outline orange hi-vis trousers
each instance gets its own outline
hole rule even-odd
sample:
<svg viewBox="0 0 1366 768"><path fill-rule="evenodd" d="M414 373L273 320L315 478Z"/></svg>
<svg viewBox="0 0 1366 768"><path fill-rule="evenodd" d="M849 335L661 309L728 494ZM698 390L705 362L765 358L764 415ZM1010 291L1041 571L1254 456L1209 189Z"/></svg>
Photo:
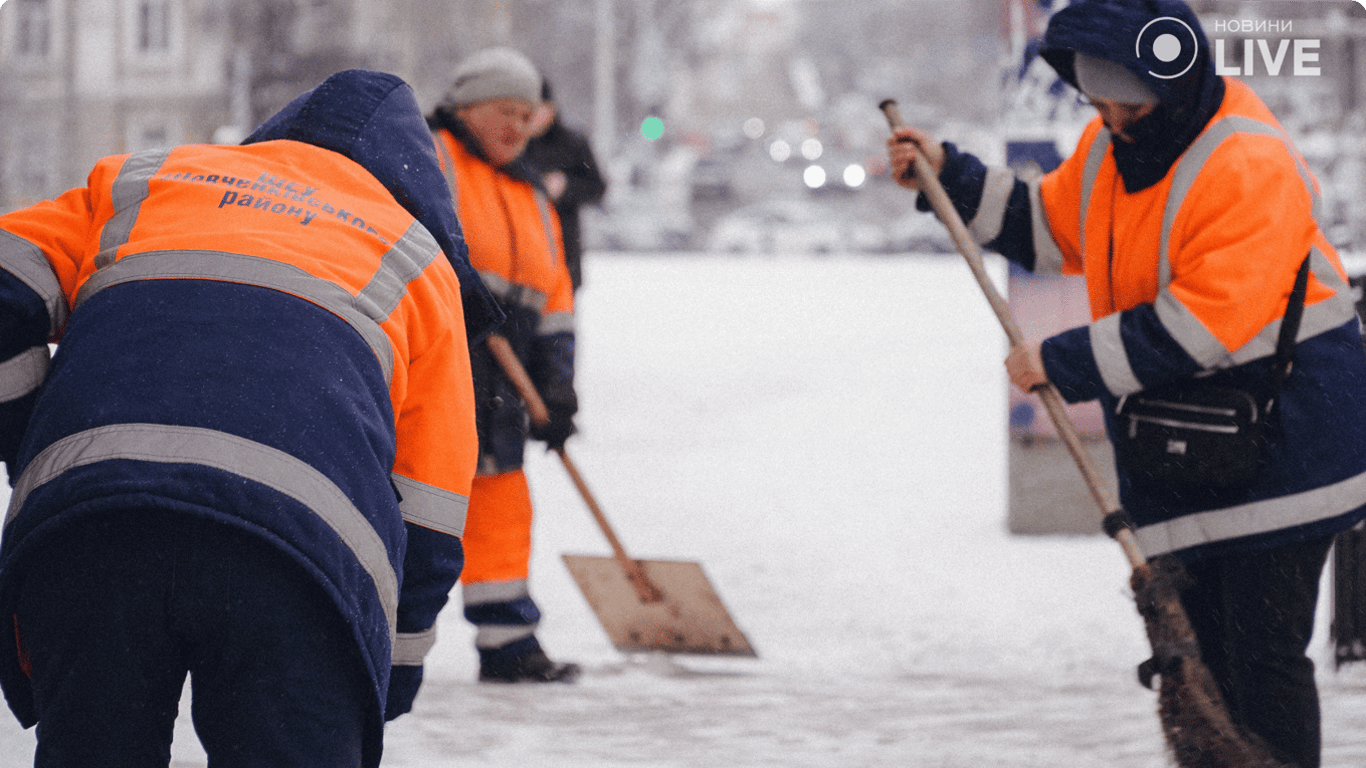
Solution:
<svg viewBox="0 0 1366 768"><path fill-rule="evenodd" d="M528 583L533 513L529 489L524 472L520 469L501 474L474 477L463 541L466 560L461 578L465 615L477 628L475 643L481 649L497 648L534 635L541 614L529 595Z"/></svg>
<svg viewBox="0 0 1366 768"><path fill-rule="evenodd" d="M521 469L502 474L489 476L476 476L473 480L463 539L466 560L461 580L466 585L490 582L504 582L528 579L531 552L532 506L526 476Z"/></svg>

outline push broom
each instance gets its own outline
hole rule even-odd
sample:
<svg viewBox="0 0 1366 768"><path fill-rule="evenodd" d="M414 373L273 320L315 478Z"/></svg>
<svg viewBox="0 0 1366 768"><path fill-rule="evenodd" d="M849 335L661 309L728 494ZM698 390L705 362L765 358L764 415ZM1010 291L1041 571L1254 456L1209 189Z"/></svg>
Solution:
<svg viewBox="0 0 1366 768"><path fill-rule="evenodd" d="M1196 636L1177 593L1185 576L1181 563L1170 555L1148 561L1140 549L1126 513L1109 492L1066 411L1058 391L1049 383L1035 388L1051 420L1078 467L1103 516L1105 531L1118 543L1132 568L1131 581L1139 613L1143 617L1153 656L1138 668L1142 683L1151 689L1153 676L1160 678L1158 710L1167 746L1180 768L1290 768L1272 757L1262 742L1233 723L1212 675L1201 659ZM916 154L913 169L920 188L966 262L1014 348L1026 342L1005 299L997 291L985 269L978 247L923 154ZM896 102L888 98L879 105L893 131L903 125Z"/></svg>

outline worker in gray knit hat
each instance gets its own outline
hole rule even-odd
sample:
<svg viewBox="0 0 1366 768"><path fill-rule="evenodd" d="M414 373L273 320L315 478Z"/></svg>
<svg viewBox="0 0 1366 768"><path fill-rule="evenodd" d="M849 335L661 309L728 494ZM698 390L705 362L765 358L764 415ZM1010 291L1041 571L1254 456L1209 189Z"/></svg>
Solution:
<svg viewBox="0 0 1366 768"><path fill-rule="evenodd" d="M441 100L441 106L459 107L501 97L518 98L533 105L539 104L542 78L533 63L517 50L506 47L494 47L479 51L460 62L454 73L451 85Z"/></svg>
<svg viewBox="0 0 1366 768"><path fill-rule="evenodd" d="M532 116L540 101L541 78L531 61L512 48L483 49L457 65L451 86L430 118L438 156L451 188L473 265L508 318L498 332L506 338L545 402L550 418L530 424L518 392L483 342L470 347L480 456L472 487L462 542L466 558L461 579L465 616L476 628L475 643L480 659L479 681L505 683L570 682L580 674L578 665L550 660L535 636L541 614L529 591L532 520L531 496L522 466L527 437L558 449L575 430L573 289L562 253L562 235L556 211L525 162L518 160L531 136Z"/></svg>
<svg viewBox="0 0 1366 768"><path fill-rule="evenodd" d="M536 67L525 55L510 47L491 47L468 56L458 64L453 74L451 85L441 99L429 121L433 128L460 138L467 145L473 143L477 155L502 170L520 155L530 137L529 122L536 106L540 103L541 77ZM490 119L495 111L505 115L505 125L494 125ZM498 103L504 109L498 110L479 106Z"/></svg>

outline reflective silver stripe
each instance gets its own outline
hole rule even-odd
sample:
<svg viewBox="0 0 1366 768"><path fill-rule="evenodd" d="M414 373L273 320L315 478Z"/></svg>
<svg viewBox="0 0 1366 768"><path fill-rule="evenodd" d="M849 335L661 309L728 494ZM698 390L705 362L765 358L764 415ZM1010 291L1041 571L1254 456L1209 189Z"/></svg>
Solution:
<svg viewBox="0 0 1366 768"><path fill-rule="evenodd" d="M411 633L398 632L393 641L391 656L391 664L397 666L422 666L426 656L436 641L437 629L435 625L421 632Z"/></svg>
<svg viewBox="0 0 1366 768"><path fill-rule="evenodd" d="M1165 289L1171 281L1170 248L1170 235L1176 218L1197 177L1203 169L1209 158L1221 143L1238 132L1258 133L1274 136L1278 135L1272 126L1247 118L1231 116L1220 120L1205 130L1180 157L1174 170L1164 209L1159 250L1158 279L1159 289Z"/></svg>
<svg viewBox="0 0 1366 768"><path fill-rule="evenodd" d="M31 492L71 469L107 460L130 460L165 463L189 463L212 467L261 484L297 500L309 508L344 541L373 582L386 617L391 641L394 637L398 595L398 578L389 560L385 544L373 527L339 487L314 467L289 454L266 445L218 431L191 427L154 424L119 424L79 432L49 445L27 466L13 490L6 523L12 521Z"/></svg>
<svg viewBox="0 0 1366 768"><path fill-rule="evenodd" d="M103 224L100 241L100 251L93 260L97 269L113 262L117 249L126 244L140 211L141 204L150 194L150 181L162 166L173 149L167 148L147 151L132 155L126 159L110 189L111 203L116 213Z"/></svg>
<svg viewBox="0 0 1366 768"><path fill-rule="evenodd" d="M5 361L0 363L0 403L12 401L31 393L44 381L50 360L50 349L44 344L24 351Z"/></svg>
<svg viewBox="0 0 1366 768"><path fill-rule="evenodd" d="M1136 536L1144 553L1151 557L1207 543L1291 528L1332 518L1357 508L1366 496L1366 472L1334 484L1287 496L1188 515L1171 521L1144 526L1137 529Z"/></svg>
<svg viewBox="0 0 1366 768"><path fill-rule="evenodd" d="M1106 128L1101 128L1098 132L1089 148L1083 169L1083 178L1081 188L1079 232L1079 248L1084 255L1086 244L1086 226L1090 203L1098 176L1110 144L1111 134Z"/></svg>
<svg viewBox="0 0 1366 768"><path fill-rule="evenodd" d="M529 597L528 581L524 580L467 583L462 584L463 602L466 607L499 602L506 602ZM539 623L508 625L477 625L475 642L476 648L497 648L535 634Z"/></svg>
<svg viewBox="0 0 1366 768"><path fill-rule="evenodd" d="M1316 245L1310 252L1311 273L1322 284L1334 290L1335 294L1330 298L1305 307L1298 338L1303 339L1310 338L1330 329L1340 326L1357 316L1350 286L1341 276L1321 250Z"/></svg>
<svg viewBox="0 0 1366 768"><path fill-rule="evenodd" d="M436 531L457 537L462 537L466 521L469 501L468 497L432 486L395 473L390 476L401 496L400 507L404 520Z"/></svg>
<svg viewBox="0 0 1366 768"><path fill-rule="evenodd" d="M494 296L509 304L522 307L531 310L537 314L541 314L548 302L548 297L546 293L527 286L516 283L494 272L480 270L479 274L486 286Z"/></svg>
<svg viewBox="0 0 1366 768"><path fill-rule="evenodd" d="M968 227L978 243L986 243L996 238L1000 233L1003 226L1006 208L1016 180L1015 174L1007 168L991 166L987 168L982 194L977 211Z"/></svg>
<svg viewBox="0 0 1366 768"><path fill-rule="evenodd" d="M101 230L101 251L95 259L97 270L84 284L76 300L77 305L103 288L133 280L177 277L225 280L285 291L309 300L342 317L365 339L381 363L386 381L391 382L394 363L392 346L380 326L405 297L408 282L417 279L440 252L433 236L419 223L414 220L396 243L380 258L380 264L368 284L354 297L343 287L290 265L263 258L217 251L166 251L132 254L114 262L117 249L125 244L140 212L140 204L149 194L149 184L172 150L164 149L134 154L127 159L111 187L111 199L116 212Z"/></svg>
<svg viewBox="0 0 1366 768"><path fill-rule="evenodd" d="M341 317L363 337L380 362L387 383L393 378L394 354L389 338L380 326L403 297L408 282L416 277L439 252L429 232L415 223L382 258L376 274L358 296L353 296L342 286L315 276L298 267L264 258L220 251L155 251L131 254L94 273L83 286L77 297L77 306L99 291L114 285L144 279L175 278L219 280L258 286L289 293L308 300Z"/></svg>
<svg viewBox="0 0 1366 768"><path fill-rule="evenodd" d="M529 585L526 579L519 579L509 581L462 583L463 603L466 607L502 602L508 602L529 597ZM502 625L478 625L476 633L475 644L477 648L496 648L536 633L537 623Z"/></svg>
<svg viewBox="0 0 1366 768"><path fill-rule="evenodd" d="M454 210L458 213L458 183L455 171L455 161L446 144L444 139L438 135L434 135L434 143L439 154L444 161L443 166L443 171L452 199Z"/></svg>
<svg viewBox="0 0 1366 768"><path fill-rule="evenodd" d="M547 335L555 333L568 332L572 334L575 330L575 316L573 312L566 311L552 313L542 316L535 331L539 335Z"/></svg>
<svg viewBox="0 0 1366 768"><path fill-rule="evenodd" d="M1296 341L1307 339L1340 326L1357 316L1348 285L1333 267L1326 255L1315 245L1309 255L1311 273L1323 284L1334 291L1334 296L1305 307ZM1279 340L1282 317L1278 317L1263 328L1255 337L1228 356L1231 365L1238 365L1272 355Z"/></svg>
<svg viewBox="0 0 1366 768"><path fill-rule="evenodd" d="M1121 313L1112 313L1093 322L1088 329L1092 352L1104 384L1113 395L1120 396L1141 390L1142 387L1131 367L1121 338Z"/></svg>
<svg viewBox="0 0 1366 768"><path fill-rule="evenodd" d="M394 245L381 257L379 266L369 283L361 290L357 298L359 305L365 308L367 316L379 323L383 323L398 306L407 293L407 285L418 279L430 264L442 253L435 239L423 225L414 221Z"/></svg>
<svg viewBox="0 0 1366 768"><path fill-rule="evenodd" d="M1172 274L1170 255L1170 235L1182 205L1208 160L1222 142L1239 133L1273 136L1283 142L1299 173L1312 200L1316 218L1320 203L1320 196L1307 169L1285 134L1275 126L1249 117L1227 116L1209 127L1182 156L1176 166L1164 210L1159 250L1158 275L1159 293L1154 303L1159 320L1186 352L1205 369L1220 368L1245 363L1274 353L1281 322L1280 316L1267 324L1246 344L1230 353L1216 337L1169 290ZM1310 254L1311 271L1318 280L1335 291L1334 298L1306 306L1297 339L1306 339L1347 322L1356 315L1346 285L1321 251L1314 247Z"/></svg>
<svg viewBox="0 0 1366 768"><path fill-rule="evenodd" d="M552 220L552 206L547 195L533 187L534 195L540 213L550 260L549 266L552 272L563 264L563 256L561 250L562 242L556 235Z"/></svg>
<svg viewBox="0 0 1366 768"><path fill-rule="evenodd" d="M1217 144L1235 133L1245 133L1267 135L1281 140L1285 145L1289 156L1295 162L1296 168L1312 200L1311 213L1316 221L1320 219L1321 207L1321 196L1314 182L1312 174L1300 155L1295 149L1289 136L1279 127L1246 116L1232 115L1222 119L1219 123L1211 127L1207 134L1219 126L1222 135L1209 137ZM1196 142L1204 140L1203 135Z"/></svg>
<svg viewBox="0 0 1366 768"><path fill-rule="evenodd" d="M506 602L522 598L529 597L529 586L527 580L523 579L507 581L463 583L462 587L463 601L464 605L468 606L499 602Z"/></svg>
<svg viewBox="0 0 1366 768"><path fill-rule="evenodd" d="M1042 275L1061 274L1064 263L1064 255L1059 247L1048 222L1046 210L1042 200L1040 181L1034 180L1027 183L1029 194L1031 219L1032 239L1035 255L1034 273Z"/></svg>
<svg viewBox="0 0 1366 768"><path fill-rule="evenodd" d="M1161 324L1186 352L1204 369L1228 367L1232 357L1221 341L1170 291L1164 288L1156 296L1153 303L1155 314Z"/></svg>
<svg viewBox="0 0 1366 768"><path fill-rule="evenodd" d="M537 623L527 625L479 625L476 630L475 637L475 644L476 648L486 649L499 648L516 641L534 635L538 627Z"/></svg>
<svg viewBox="0 0 1366 768"><path fill-rule="evenodd" d="M37 294L46 307L50 321L48 335L54 338L64 326L68 315L68 306L65 294L56 275L42 250L37 244L4 230L0 230L0 268L13 275Z"/></svg>
<svg viewBox="0 0 1366 768"><path fill-rule="evenodd" d="M375 353L382 367L386 382L391 381L393 368L393 350L388 338L378 324L386 318L369 315L378 308L373 302L359 299L337 284L314 276L299 267L263 258L219 251L154 251L127 255L110 265L95 272L82 287L77 296L77 306L105 288L132 281L162 278L178 278L219 280L264 287L292 294L308 300L338 315L359 333Z"/></svg>

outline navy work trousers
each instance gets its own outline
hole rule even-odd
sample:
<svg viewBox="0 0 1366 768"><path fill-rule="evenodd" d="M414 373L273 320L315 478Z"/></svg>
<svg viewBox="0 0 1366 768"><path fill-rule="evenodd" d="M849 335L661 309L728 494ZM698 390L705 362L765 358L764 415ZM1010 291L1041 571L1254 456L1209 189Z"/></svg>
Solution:
<svg viewBox="0 0 1366 768"><path fill-rule="evenodd" d="M81 521L46 544L26 564L18 608L18 629L28 655L38 718L36 768L149 768L169 765L173 726L186 675L190 676L193 724L213 768L344 768L361 766L365 718L374 716L374 694L355 644L336 607L304 569L260 537L222 524L167 512L136 510ZM369 745L373 762L378 762L378 745Z"/></svg>
<svg viewBox="0 0 1366 768"><path fill-rule="evenodd" d="M1321 756L1320 711L1313 661L1305 654L1312 635L1319 583L1333 537L1327 537L1257 552L1219 557L1186 565L1195 585L1182 592L1181 599L1195 630L1203 659L1218 685L1234 722L1262 738L1279 759L1299 768L1319 768Z"/></svg>

